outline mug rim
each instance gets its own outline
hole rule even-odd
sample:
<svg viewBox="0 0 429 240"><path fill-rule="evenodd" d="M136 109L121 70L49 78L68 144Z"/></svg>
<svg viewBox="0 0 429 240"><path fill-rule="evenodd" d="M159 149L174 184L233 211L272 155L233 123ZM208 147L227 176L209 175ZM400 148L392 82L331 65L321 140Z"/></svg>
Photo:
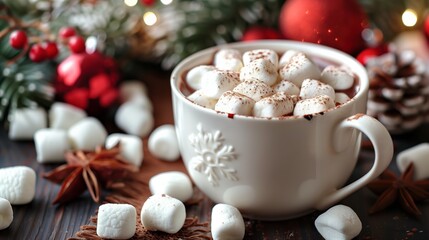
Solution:
<svg viewBox="0 0 429 240"><path fill-rule="evenodd" d="M311 43L288 40L256 40L258 41L228 43L215 46L201 50L183 59L173 70L171 74L170 83L172 93L183 102L188 105L199 110L215 116L224 116L230 118L230 114L213 110L199 105L192 102L185 96L179 88L179 82L184 72L200 65L208 64L201 61L200 59L209 56L214 56L214 53L220 49L231 48L243 51L254 49L260 49L264 48L276 51L275 49L281 49L281 51L292 50L297 50L303 52L311 57L315 57L332 62L339 65L344 65L350 68L358 77L358 90L350 100L338 106L329 109L321 113L310 114L314 116L327 114L338 111L348 105L352 104L358 98L366 97L369 87L369 79L366 70L363 65L350 55L341 51L327 46ZM306 115L279 117L272 118L249 116L234 114L233 118L236 119L254 121L287 121L305 119Z"/></svg>

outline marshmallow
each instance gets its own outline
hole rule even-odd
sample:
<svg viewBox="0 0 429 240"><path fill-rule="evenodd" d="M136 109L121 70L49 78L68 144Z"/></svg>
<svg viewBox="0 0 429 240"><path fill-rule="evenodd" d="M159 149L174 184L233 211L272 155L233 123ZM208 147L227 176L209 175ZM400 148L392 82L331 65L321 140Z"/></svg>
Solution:
<svg viewBox="0 0 429 240"><path fill-rule="evenodd" d="M331 86L336 90L344 90L348 89L352 87L354 82L354 77L350 70L346 69L343 67L338 67L330 65L326 67L322 70L321 77L321 81Z"/></svg>
<svg viewBox="0 0 429 240"><path fill-rule="evenodd" d="M239 93L253 99L253 100L258 101L263 98L271 95L275 93L273 89L269 86L263 82L253 79L249 79L251 80L245 80L236 86L233 90L234 92Z"/></svg>
<svg viewBox="0 0 429 240"><path fill-rule="evenodd" d="M176 161L180 156L180 154L176 132L174 125L167 124L159 127L154 130L150 136L148 140L148 148L151 154L160 159L170 161Z"/></svg>
<svg viewBox="0 0 429 240"><path fill-rule="evenodd" d="M138 106L143 109L147 110L151 112L153 111L153 106L151 101L147 95L137 95L130 98L129 101L130 102Z"/></svg>
<svg viewBox="0 0 429 240"><path fill-rule="evenodd" d="M186 82L188 86L195 90L201 89L204 76L206 73L216 69L214 66L210 65L201 65L191 69L186 75Z"/></svg>
<svg viewBox="0 0 429 240"><path fill-rule="evenodd" d="M258 117L279 117L287 115L293 112L294 105L294 101L292 97L283 92L279 92L275 94L266 98L264 98L256 102L253 109L253 116Z"/></svg>
<svg viewBox="0 0 429 240"><path fill-rule="evenodd" d="M143 160L144 153L143 152L143 143L140 137L136 137L138 136L116 133L109 135L106 140L105 147L108 149L113 148L120 141L120 154L126 162L130 163L138 167L140 167Z"/></svg>
<svg viewBox="0 0 429 240"><path fill-rule="evenodd" d="M276 52L270 49L258 49L254 50L248 51L243 54L243 62L244 66L246 66L250 64L252 62L258 59L260 59L269 60L277 69L278 63L278 56Z"/></svg>
<svg viewBox="0 0 429 240"><path fill-rule="evenodd" d="M273 86L273 88L275 91L276 92L284 92L289 95L299 95L300 90L295 84L290 81L286 80L283 80Z"/></svg>
<svg viewBox="0 0 429 240"><path fill-rule="evenodd" d="M33 109L31 108L19 108L21 109L16 109L12 111L11 116L9 130L9 138L15 140L25 140L32 139L35 132L40 129L47 127L47 115L44 109L40 108Z"/></svg>
<svg viewBox="0 0 429 240"><path fill-rule="evenodd" d="M235 114L244 115L251 115L253 107L255 103L255 101L254 100L244 95L230 91L227 91L221 96L215 106L215 110L217 111Z"/></svg>
<svg viewBox="0 0 429 240"><path fill-rule="evenodd" d="M316 218L315 222L315 226L318 231L324 239L338 239L347 240L352 239L360 233L362 229L362 224L359 218L355 212L349 207L344 205L337 205L332 207L322 214Z"/></svg>
<svg viewBox="0 0 429 240"><path fill-rule="evenodd" d="M245 227L243 218L241 214L238 209L230 205L224 204L217 204L212 208L211 221L211 230L212 236L214 240L231 239L243 239L245 234Z"/></svg>
<svg viewBox="0 0 429 240"><path fill-rule="evenodd" d="M97 221L97 225L96 232L98 236L102 238L115 239L128 239L134 236L136 229L136 218L137 216L135 207L129 204L116 204L108 203L100 206L98 210Z"/></svg>
<svg viewBox="0 0 429 240"><path fill-rule="evenodd" d="M149 182L149 187L152 194L155 195L165 194L184 202L188 201L192 197L193 193L192 183L188 176L182 172L176 171L171 171L167 172L160 173L152 177Z"/></svg>
<svg viewBox="0 0 429 240"><path fill-rule="evenodd" d="M216 70L212 70L212 71L205 73L203 77L201 89L202 90L202 94L210 98L217 99L226 91L231 90L240 83L239 74L235 72L227 71Z"/></svg>
<svg viewBox="0 0 429 240"><path fill-rule="evenodd" d="M241 55L242 55L240 51L233 49L222 49L217 52L216 53L214 57L214 66L217 68L221 70L229 70L238 72L243 66L243 64L241 60Z"/></svg>
<svg viewBox="0 0 429 240"><path fill-rule="evenodd" d="M60 102L55 102L51 107L49 111L49 124L50 128L64 129L68 129L73 125L79 121L85 118L87 115L85 111L72 105Z"/></svg>
<svg viewBox="0 0 429 240"><path fill-rule="evenodd" d="M281 79L289 80L299 87L302 85L303 80L310 78L311 79L320 79L321 74L320 70L317 65L314 64L304 53L299 53L293 56L292 56L290 60L284 67L279 70L279 72Z"/></svg>
<svg viewBox="0 0 429 240"><path fill-rule="evenodd" d="M187 98L196 104L207 108L214 109L214 107L217 101L217 99L214 99L204 96L200 88L200 90L198 90L189 95Z"/></svg>
<svg viewBox="0 0 429 240"><path fill-rule="evenodd" d="M58 162L64 162L64 153L71 148L69 141L68 135L66 130L62 129L56 129L50 128L52 129L41 129L36 132L34 136L35 147L37 155L37 160L39 163Z"/></svg>
<svg viewBox="0 0 429 240"><path fill-rule="evenodd" d="M412 162L414 165L414 179L419 180L429 178L429 143L422 143L403 151L398 154L396 159L398 167L401 172L404 172L408 166Z"/></svg>
<svg viewBox="0 0 429 240"><path fill-rule="evenodd" d="M261 58L260 59L256 59L252 61L248 64L241 68L240 73L240 80L242 81L255 79L265 83L266 84L270 86L276 83L278 76L277 67L271 61Z"/></svg>
<svg viewBox="0 0 429 240"><path fill-rule="evenodd" d="M309 79L307 79L302 82L302 84L299 96L304 99L313 98L322 95L326 95L330 97L331 99L335 99L335 91L332 86L329 85L324 83L317 80Z"/></svg>
<svg viewBox="0 0 429 240"><path fill-rule="evenodd" d="M154 125L154 119L152 113L148 110L131 101L122 104L118 109L115 115L115 121L116 125L126 133L138 136L143 137L147 136L152 129Z"/></svg>
<svg viewBox="0 0 429 240"><path fill-rule="evenodd" d="M130 81L125 81L120 85L119 92L120 97L123 102L127 101L136 96L147 95L148 91L146 86L143 82L136 80L132 80Z"/></svg>
<svg viewBox="0 0 429 240"><path fill-rule="evenodd" d="M350 99L350 98L347 94L340 92L339 93L335 93L335 103L339 104L343 104L349 101Z"/></svg>
<svg viewBox="0 0 429 240"><path fill-rule="evenodd" d="M90 151L92 151L98 146L104 145L105 140L107 136L107 131L99 120L95 118L91 117L87 117L74 125L68 130L68 135L71 142L72 147L75 149Z"/></svg>
<svg viewBox="0 0 429 240"><path fill-rule="evenodd" d="M32 201L35 195L36 179L36 174L34 170L28 167L24 166L16 166L14 167L0 168L0 197L7 199L12 205L26 204Z"/></svg>
<svg viewBox="0 0 429 240"><path fill-rule="evenodd" d="M285 67L284 66L288 63L289 63L293 56L297 55L300 52L293 50L287 50L287 52L286 50L280 58L279 61L279 68Z"/></svg>
<svg viewBox="0 0 429 240"><path fill-rule="evenodd" d="M145 202L142 207L141 214L141 220L143 227L150 231L160 231L172 234L177 233L183 226L185 221L186 215L186 211L185 207L183 203L177 199L164 194L160 195L154 195L148 198Z"/></svg>
<svg viewBox="0 0 429 240"><path fill-rule="evenodd" d="M0 231L9 227L13 220L13 210L11 205L9 201L8 200L1 197L0 198Z"/></svg>
<svg viewBox="0 0 429 240"><path fill-rule="evenodd" d="M298 116L323 112L335 106L334 101L329 97L325 95L321 95L314 98L304 99L297 102L294 109L293 115Z"/></svg>

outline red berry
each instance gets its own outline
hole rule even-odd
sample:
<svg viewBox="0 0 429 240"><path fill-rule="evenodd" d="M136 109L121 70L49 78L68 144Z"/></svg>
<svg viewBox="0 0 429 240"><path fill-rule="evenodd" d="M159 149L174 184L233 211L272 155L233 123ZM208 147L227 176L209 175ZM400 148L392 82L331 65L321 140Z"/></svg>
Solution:
<svg viewBox="0 0 429 240"><path fill-rule="evenodd" d="M44 61L47 57L46 51L45 50L42 46L38 44L34 44L30 49L29 54L30 59L34 62L39 62Z"/></svg>
<svg viewBox="0 0 429 240"><path fill-rule="evenodd" d="M155 0L141 0L141 3L145 6L152 6L155 2Z"/></svg>
<svg viewBox="0 0 429 240"><path fill-rule="evenodd" d="M46 42L44 45L44 49L46 53L46 57L49 59L53 59L54 58L58 55L59 51L56 43L54 42Z"/></svg>
<svg viewBox="0 0 429 240"><path fill-rule="evenodd" d="M80 36L72 36L69 40L68 45L70 49L73 53L81 53L85 51L85 40Z"/></svg>
<svg viewBox="0 0 429 240"><path fill-rule="evenodd" d="M12 32L9 39L9 43L13 48L18 49L22 49L27 43L28 39L25 31L20 30L16 30Z"/></svg>
<svg viewBox="0 0 429 240"><path fill-rule="evenodd" d="M67 39L68 38L76 35L76 32L74 28L72 27L63 27L59 30L59 34L60 38L65 39Z"/></svg>

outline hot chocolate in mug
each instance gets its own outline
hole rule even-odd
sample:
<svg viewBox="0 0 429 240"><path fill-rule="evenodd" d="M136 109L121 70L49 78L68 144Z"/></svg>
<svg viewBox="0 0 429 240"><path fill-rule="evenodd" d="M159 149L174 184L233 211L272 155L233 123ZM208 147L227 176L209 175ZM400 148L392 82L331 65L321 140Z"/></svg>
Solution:
<svg viewBox="0 0 429 240"><path fill-rule="evenodd" d="M364 186L383 172L392 159L393 147L391 138L384 126L372 117L365 115L369 82L365 68L349 55L334 49L314 44L281 40L225 44L204 50L190 56L177 65L171 75L171 83L175 124L182 158L189 174L197 187L215 202L229 204L236 207L246 216L253 218L275 220L297 217L315 210L322 210L336 203ZM214 53L223 48L231 48L243 52L256 49L271 49L280 54L290 49L302 52L312 59L318 59L334 65L346 65L357 77L356 92L350 101L320 114L303 117L288 117L277 119L271 119L227 114L202 107L188 100L183 90L183 81L187 71L199 65L212 64ZM361 133L365 134L374 146L375 156L373 166L365 175L345 186L357 163L361 140Z"/></svg>

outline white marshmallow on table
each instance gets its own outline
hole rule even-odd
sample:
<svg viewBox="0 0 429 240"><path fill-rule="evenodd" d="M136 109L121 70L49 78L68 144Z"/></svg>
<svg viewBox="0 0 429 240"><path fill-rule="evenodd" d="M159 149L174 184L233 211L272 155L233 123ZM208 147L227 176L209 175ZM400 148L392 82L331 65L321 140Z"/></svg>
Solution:
<svg viewBox="0 0 429 240"><path fill-rule="evenodd" d="M300 89L295 84L290 81L286 80L281 80L280 82L273 86L274 91L277 92L284 92L289 95L299 95Z"/></svg>
<svg viewBox="0 0 429 240"><path fill-rule="evenodd" d="M64 153L72 148L70 145L67 131L63 129L48 128L46 129L41 129L36 132L34 136L35 149L37 154L37 158L36 158L39 163L60 162L65 162Z"/></svg>
<svg viewBox="0 0 429 240"><path fill-rule="evenodd" d="M350 100L350 98L347 94L340 92L336 93L335 94L335 103L342 104L343 104Z"/></svg>
<svg viewBox="0 0 429 240"><path fill-rule="evenodd" d="M321 95L314 98L304 99L303 99L299 101L295 104L293 115L298 116L323 112L335 106L333 99L328 96L324 95Z"/></svg>
<svg viewBox="0 0 429 240"><path fill-rule="evenodd" d="M72 126L68 131L68 135L71 142L72 148L82 150L88 151L92 151L98 146L103 146L107 136L107 131L99 120L93 117L88 117L83 119L77 123Z"/></svg>
<svg viewBox="0 0 429 240"><path fill-rule="evenodd" d="M105 146L108 150L113 147L120 142L120 154L126 162L130 163L138 167L140 167L142 163L144 154L143 151L143 143L140 137L132 135L123 134L119 133L115 133L109 135L106 140Z"/></svg>
<svg viewBox="0 0 429 240"><path fill-rule="evenodd" d="M144 109L149 110L147 111L153 112L153 106L151 101L147 95L137 95L130 98L129 101L130 102L133 104L137 105Z"/></svg>
<svg viewBox="0 0 429 240"><path fill-rule="evenodd" d="M47 127L47 115L45 110L41 108L20 108L12 111L10 117L9 134L9 138L13 140L26 140L33 139L34 133L38 130Z"/></svg>
<svg viewBox="0 0 429 240"><path fill-rule="evenodd" d="M186 79L185 79L188 86L195 90L201 89L204 76L206 73L216 69L217 68L211 65L199 65L199 66L192 68L186 75Z"/></svg>
<svg viewBox="0 0 429 240"><path fill-rule="evenodd" d="M331 65L325 67L322 72L321 75L321 81L331 86L336 90L344 90L348 89L352 87L354 83L354 77L352 73L343 67L339 67Z"/></svg>
<svg viewBox="0 0 429 240"><path fill-rule="evenodd" d="M141 211L141 220L143 227L150 231L160 231L172 234L176 233L183 227L186 217L186 211L185 207L183 203L177 199L169 196L165 194L159 195L154 195L148 198L143 205Z"/></svg>
<svg viewBox="0 0 429 240"><path fill-rule="evenodd" d="M182 172L176 171L170 171L161 173L160 173L152 177L149 182L149 187L152 194L155 195L165 194L184 202L188 201L192 197L193 193L193 189L191 180L187 175Z"/></svg>
<svg viewBox="0 0 429 240"><path fill-rule="evenodd" d="M326 95L330 97L331 99L335 99L335 90L329 85L314 79L307 79L302 82L302 84L299 96L304 99L313 98L322 95Z"/></svg>
<svg viewBox="0 0 429 240"><path fill-rule="evenodd" d="M255 103L256 102L252 99L244 95L231 91L227 91L221 96L215 106L215 110L218 111L228 113L243 115L250 115L252 114L252 110Z"/></svg>
<svg viewBox="0 0 429 240"><path fill-rule="evenodd" d="M214 107L217 101L217 99L213 99L206 96L202 93L201 89L199 90L197 90L188 96L186 97L190 100L196 104L207 108L214 109Z"/></svg>
<svg viewBox="0 0 429 240"><path fill-rule="evenodd" d="M203 76L201 88L202 94L208 97L213 99L217 99L225 92L232 89L240 83L239 73L230 71L220 70L212 70L212 71L205 73Z"/></svg>
<svg viewBox="0 0 429 240"><path fill-rule="evenodd" d="M240 70L243 66L243 64L241 60L241 56L242 56L241 52L235 49L222 49L218 51L217 51L214 57L214 66L219 69L221 70L225 70L240 71Z"/></svg>
<svg viewBox="0 0 429 240"><path fill-rule="evenodd" d="M241 94L251 98L256 101L258 101L263 98L274 94L275 92L272 88L263 82L259 81L255 79L249 79L243 81L234 88L233 91Z"/></svg>
<svg viewBox="0 0 429 240"><path fill-rule="evenodd" d="M403 151L398 154L396 159L399 170L403 173L407 168L411 161L414 165L414 179L419 180L429 178L429 143L423 143L407 149Z"/></svg>
<svg viewBox="0 0 429 240"><path fill-rule="evenodd" d="M35 195L36 179L36 174L34 170L28 167L24 166L16 166L12 167L0 168L0 197L7 199L12 205L26 204L32 201Z"/></svg>
<svg viewBox="0 0 429 240"><path fill-rule="evenodd" d="M10 203L7 199L0 197L0 231L9 227L13 220L13 211L12 207Z"/></svg>
<svg viewBox="0 0 429 240"><path fill-rule="evenodd" d="M289 63L293 56L297 55L299 52L295 50L288 50L284 52L280 58L279 61L278 67L280 68L284 67L287 63Z"/></svg>
<svg viewBox="0 0 429 240"><path fill-rule="evenodd" d="M125 81L120 85L119 90L119 94L122 101L127 101L136 96L145 95L149 94L146 86L143 82L136 80L132 80L130 81Z"/></svg>
<svg viewBox="0 0 429 240"><path fill-rule="evenodd" d="M253 109L253 116L258 117L279 117L287 115L293 112L294 104L293 97L283 92L279 92L273 95L262 99L256 102Z"/></svg>
<svg viewBox="0 0 429 240"><path fill-rule="evenodd" d="M135 207L129 204L116 204L108 203L100 206L98 210L97 221L97 225L96 232L98 236L102 238L117 239L128 239L134 236L136 231L136 218L137 216Z"/></svg>
<svg viewBox="0 0 429 240"><path fill-rule="evenodd" d="M51 107L49 111L49 124L50 128L66 129L66 130L79 121L85 118L87 115L85 111L72 105L65 103L59 102L55 102Z"/></svg>
<svg viewBox="0 0 429 240"><path fill-rule="evenodd" d="M270 49L256 49L254 50L246 51L243 55L242 57L244 66L246 66L250 64L251 62L256 60L259 59L269 60L274 66L277 70L278 64L278 56L276 52Z"/></svg>
<svg viewBox="0 0 429 240"><path fill-rule="evenodd" d="M243 239L245 234L245 227L243 218L241 214L238 209L230 205L224 204L217 204L212 208L211 221L211 230L212 236L214 240L235 239Z"/></svg>
<svg viewBox="0 0 429 240"><path fill-rule="evenodd" d="M299 53L293 56L292 56L290 60L284 67L279 70L279 72L281 79L289 80L299 87L301 87L302 82L306 79L320 79L321 73L319 67L310 60L304 53Z"/></svg>
<svg viewBox="0 0 429 240"><path fill-rule="evenodd" d="M160 126L153 131L149 137L148 142L148 148L151 154L160 159L170 161L176 161L180 157L180 153L178 143L177 137L174 125L168 124Z"/></svg>
<svg viewBox="0 0 429 240"><path fill-rule="evenodd" d="M154 119L152 114L149 110L144 108L138 104L131 101L129 101L122 104L118 109L115 115L115 121L116 125L126 133L138 136L143 137L147 136L153 128L154 124Z"/></svg>
<svg viewBox="0 0 429 240"><path fill-rule="evenodd" d="M255 79L265 83L266 84L270 86L271 86L277 82L278 76L277 68L271 61L261 58L252 61L248 64L241 68L240 73L240 80L242 81Z"/></svg>
<svg viewBox="0 0 429 240"><path fill-rule="evenodd" d="M361 232L362 228L362 224L359 218L355 212L349 207L344 205L336 205L327 210L326 212L318 216L315 221L315 226L318 231L324 239L328 239L349 240L354 238Z"/></svg>

